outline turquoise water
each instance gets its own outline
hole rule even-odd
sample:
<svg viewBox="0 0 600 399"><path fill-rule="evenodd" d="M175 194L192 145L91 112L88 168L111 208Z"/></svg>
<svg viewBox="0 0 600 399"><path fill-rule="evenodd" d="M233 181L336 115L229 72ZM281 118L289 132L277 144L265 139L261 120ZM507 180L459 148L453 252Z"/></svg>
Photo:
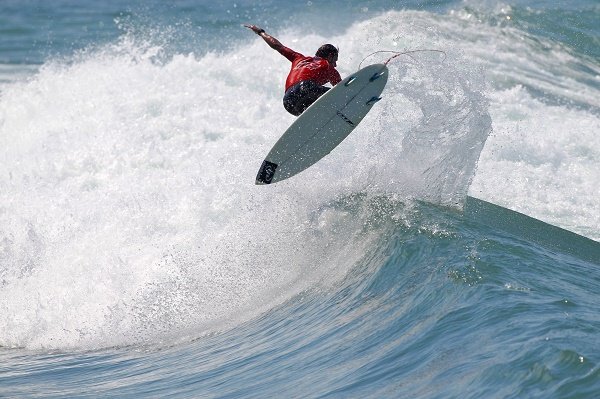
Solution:
<svg viewBox="0 0 600 399"><path fill-rule="evenodd" d="M0 397L152 397L595 398L600 390L598 335L600 331L600 205L597 200L600 186L600 84L599 6L591 0L561 4L539 1L394 2L374 1L348 4L337 2L143 2L3 1L0 6L0 268ZM254 186L254 177L263 157L293 119L280 104L288 63L243 27L243 23L258 23L294 49L308 53L327 41L340 46L339 72L347 76L373 51L430 48L445 50L446 60L424 54L390 64L390 77L383 99L349 138L325 159L296 177L272 186Z"/></svg>

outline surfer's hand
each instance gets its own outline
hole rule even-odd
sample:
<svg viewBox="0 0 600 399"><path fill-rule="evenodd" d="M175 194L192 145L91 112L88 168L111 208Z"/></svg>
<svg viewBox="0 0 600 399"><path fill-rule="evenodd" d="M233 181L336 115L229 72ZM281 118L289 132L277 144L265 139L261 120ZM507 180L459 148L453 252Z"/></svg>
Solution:
<svg viewBox="0 0 600 399"><path fill-rule="evenodd" d="M259 26L253 25L243 25L246 27L250 29L255 33L258 35L259 35L264 32L265 32L264 29L257 27Z"/></svg>

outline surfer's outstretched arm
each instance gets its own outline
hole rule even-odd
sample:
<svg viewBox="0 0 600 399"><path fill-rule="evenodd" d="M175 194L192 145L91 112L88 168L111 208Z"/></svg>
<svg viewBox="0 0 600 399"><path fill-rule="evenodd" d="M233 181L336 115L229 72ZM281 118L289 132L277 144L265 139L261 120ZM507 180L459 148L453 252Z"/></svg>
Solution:
<svg viewBox="0 0 600 399"><path fill-rule="evenodd" d="M286 47L280 42L275 38L265 32L265 30L255 25L243 25L250 29L255 33L261 37L270 47L281 53Z"/></svg>

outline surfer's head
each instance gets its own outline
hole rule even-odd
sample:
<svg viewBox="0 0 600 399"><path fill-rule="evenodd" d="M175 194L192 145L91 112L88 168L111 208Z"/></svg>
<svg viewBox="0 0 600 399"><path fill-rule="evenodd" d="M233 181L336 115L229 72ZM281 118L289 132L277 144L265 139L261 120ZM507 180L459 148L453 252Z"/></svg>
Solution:
<svg viewBox="0 0 600 399"><path fill-rule="evenodd" d="M317 51L315 55L318 57L326 59L333 67L335 67L337 62L338 56L338 52L339 52L337 48L331 44L323 44Z"/></svg>

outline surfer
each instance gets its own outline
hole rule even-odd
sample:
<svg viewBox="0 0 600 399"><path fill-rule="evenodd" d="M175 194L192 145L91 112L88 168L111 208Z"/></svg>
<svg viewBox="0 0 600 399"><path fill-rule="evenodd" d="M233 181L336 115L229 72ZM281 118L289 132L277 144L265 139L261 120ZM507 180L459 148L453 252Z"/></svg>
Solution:
<svg viewBox="0 0 600 399"><path fill-rule="evenodd" d="M283 102L284 108L293 115L298 116L303 112L322 95L331 88L323 86L328 83L334 86L342 80L339 72L335 69L338 57L338 49L331 44L324 44L319 48L314 56L306 56L285 46L262 29L255 25L244 25L258 35L270 46L292 62L291 70L287 77Z"/></svg>

